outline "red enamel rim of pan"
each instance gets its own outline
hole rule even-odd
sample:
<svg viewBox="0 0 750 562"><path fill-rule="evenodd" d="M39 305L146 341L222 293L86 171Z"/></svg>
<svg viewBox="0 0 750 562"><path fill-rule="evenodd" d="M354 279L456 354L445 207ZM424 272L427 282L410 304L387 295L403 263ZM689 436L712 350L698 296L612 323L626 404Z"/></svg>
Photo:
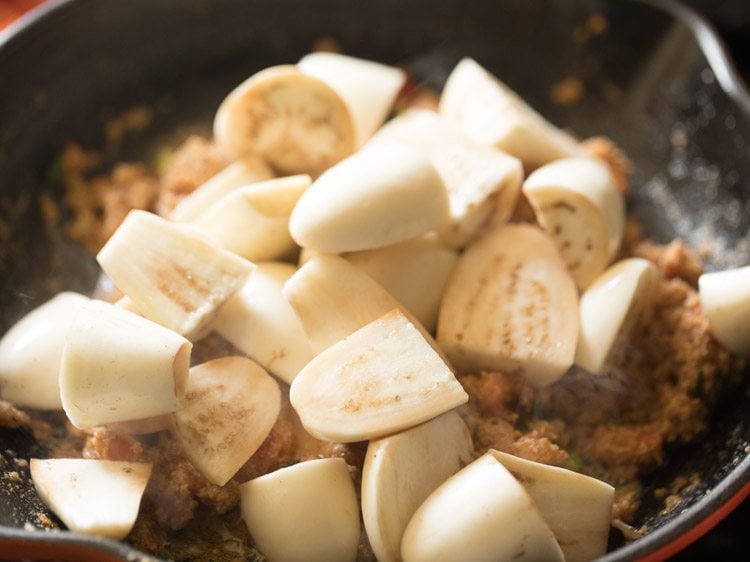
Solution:
<svg viewBox="0 0 750 562"><path fill-rule="evenodd" d="M740 490L725 503L692 528L657 550L640 559L640 562L659 562L665 560L683 550L709 532L750 496L750 482L743 486Z"/></svg>
<svg viewBox="0 0 750 562"><path fill-rule="evenodd" d="M103 551L84 544L79 544L49 541L32 541L27 538L9 538L0 540L0 560L22 560L30 558L36 560L55 560L63 562L122 562L123 558L119 555Z"/></svg>
<svg viewBox="0 0 750 562"><path fill-rule="evenodd" d="M19 17L29 10L42 3L45 0L3 0L0 3L0 30L2 30Z"/></svg>

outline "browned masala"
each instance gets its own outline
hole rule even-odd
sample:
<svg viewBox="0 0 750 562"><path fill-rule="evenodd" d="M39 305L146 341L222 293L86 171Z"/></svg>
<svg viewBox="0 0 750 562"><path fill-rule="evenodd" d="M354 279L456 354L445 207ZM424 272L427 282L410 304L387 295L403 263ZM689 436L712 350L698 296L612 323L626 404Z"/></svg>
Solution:
<svg viewBox="0 0 750 562"><path fill-rule="evenodd" d="M91 175L100 163L96 153L86 151L76 143L67 145L60 156L60 179L64 192L64 204L71 212L72 218L66 226L66 234L73 240L80 243L92 254L96 254L114 232L131 209L141 209L166 214L172 210L179 201L227 165L229 161L214 144L201 137L192 136L166 157L166 161L160 170L154 171L139 163L118 163L109 174ZM50 198L46 197L41 200L47 221L54 224L59 219L57 210L52 206Z"/></svg>

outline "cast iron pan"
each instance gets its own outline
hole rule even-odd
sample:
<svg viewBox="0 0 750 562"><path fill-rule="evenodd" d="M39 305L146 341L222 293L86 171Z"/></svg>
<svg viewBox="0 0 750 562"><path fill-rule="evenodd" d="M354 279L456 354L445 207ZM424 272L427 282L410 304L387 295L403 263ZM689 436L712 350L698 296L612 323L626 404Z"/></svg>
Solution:
<svg viewBox="0 0 750 562"><path fill-rule="evenodd" d="M297 61L323 34L336 38L348 54L404 65L427 86L439 88L460 56L472 56L501 77L551 120L583 137L605 133L621 145L637 165L629 207L645 223L651 236L665 242L678 235L694 245L713 239L709 269L750 264L750 102L714 36L700 20L662 0L648 4L622 0L558 0L541 5L525 0L360 1L352 0L234 0L59 0L48 3L0 34L0 213L8 225L0 242L0 334L26 311L50 298L50 279L57 279L63 289L91 291L98 271L93 260L54 229L44 229L34 195L50 187L48 172L63 144L72 139L88 147L104 147L103 123L118 112L143 103L155 112L155 123L144 132L128 136L118 150L105 153L106 162L147 157L159 143L176 140L186 126L209 123L219 102L232 87L263 66ZM703 482L672 512L661 515L662 504L645 501L637 521L654 529L648 536L604 556L604 561L665 558L707 530L750 492L750 402L747 384L722 399L708 433L696 445L671 451L668 463L648 480L646 499L654 488L669 484L677 475L699 473ZM136 560L148 558L120 543L70 534L28 532L42 506L22 469L21 482L0 481L0 559ZM13 456L45 455L25 430L0 430L0 475L10 470ZM550 102L551 87L569 75L582 79L586 92L581 102L563 107ZM581 43L574 40L575 30L595 11L609 20L607 32Z"/></svg>

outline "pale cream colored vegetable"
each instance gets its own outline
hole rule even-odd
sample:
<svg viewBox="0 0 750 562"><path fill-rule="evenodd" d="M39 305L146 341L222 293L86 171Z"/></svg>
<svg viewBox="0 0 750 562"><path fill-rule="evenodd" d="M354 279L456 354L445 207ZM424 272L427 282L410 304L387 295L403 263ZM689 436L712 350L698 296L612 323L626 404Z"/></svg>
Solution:
<svg viewBox="0 0 750 562"><path fill-rule="evenodd" d="M494 146L518 158L522 161L527 172L556 159L583 154L583 150L574 138L553 126L527 104L514 92L471 58L465 58L460 61L447 80L440 99L440 113L458 125L464 134L480 144Z"/></svg>
<svg viewBox="0 0 750 562"><path fill-rule="evenodd" d="M281 290L286 282L299 268L291 263L272 261L268 261L266 262L258 263L257 266L262 269L262 274L277 284L279 290Z"/></svg>
<svg viewBox="0 0 750 562"><path fill-rule="evenodd" d="M534 462L494 450L488 451L522 484L554 534L563 553L566 562L589 562L606 554L612 511L614 488L605 482L566 469Z"/></svg>
<svg viewBox="0 0 750 562"><path fill-rule="evenodd" d="M539 387L549 384L564 374L573 363L578 329L578 297L575 285L551 239L535 226L513 223L491 231L473 243L460 258L444 295L438 325L437 340L452 362L464 372L478 372L482 370L498 370L506 372L521 372L532 385Z"/></svg>
<svg viewBox="0 0 750 562"><path fill-rule="evenodd" d="M434 349L447 361L438 345L417 319L380 285L368 275L339 256L320 254L312 258L287 281L282 292L295 310L305 330L314 356L395 308L400 308L412 324L416 326Z"/></svg>
<svg viewBox="0 0 750 562"><path fill-rule="evenodd" d="M458 259L457 252L449 248L434 236L424 236L386 247L345 254L343 257L370 276L382 286L419 320L426 330L434 333L443 292Z"/></svg>
<svg viewBox="0 0 750 562"><path fill-rule="evenodd" d="M402 114L390 121L376 134L371 143L382 141L401 141L418 150L428 157L444 181L449 196L451 220L440 229L440 237L454 247L465 247L491 219L496 225L507 221L515 207L523 176L523 168L519 160L491 146L480 145L467 138L453 123L429 110L415 109Z"/></svg>
<svg viewBox="0 0 750 562"><path fill-rule="evenodd" d="M221 247L252 261L276 259L290 255L296 246L289 232L289 217L300 196L312 184L308 175L297 175L257 182L235 190L212 205L194 219L192 224L205 232Z"/></svg>
<svg viewBox="0 0 750 562"><path fill-rule="evenodd" d="M592 373L601 373L609 357L620 341L628 335L652 297L658 273L654 265L645 259L631 258L617 262L597 277L580 298L580 326L575 359L575 363Z"/></svg>
<svg viewBox="0 0 750 562"><path fill-rule="evenodd" d="M487 453L450 478L429 496L416 512L405 531L401 547L403 562L448 562L462 560L475 562L516 561L563 561L564 557L553 534L524 488L494 456Z"/></svg>
<svg viewBox="0 0 750 562"><path fill-rule="evenodd" d="M292 236L299 245L323 252L335 253L369 249L389 245L423 234L440 226L449 219L449 204L445 185L430 161L416 150L401 144L383 142L366 148L326 171L301 197L291 216L289 225Z"/></svg>
<svg viewBox="0 0 750 562"><path fill-rule="evenodd" d="M592 158L566 158L546 165L532 173L524 182L523 191L534 209L538 222L553 239L580 289L585 289L617 253L623 234L625 218L624 200L607 166Z"/></svg>
<svg viewBox="0 0 750 562"><path fill-rule="evenodd" d="M297 63L297 67L304 73L315 77L325 82L335 90L348 106L353 119L358 147L365 143L385 120L398 94L406 80L406 73L398 68L371 61L335 53L323 52L315 52L305 56Z"/></svg>
<svg viewBox="0 0 750 562"><path fill-rule="evenodd" d="M353 442L381 437L415 426L466 402L469 398L450 369L412 323L399 310L393 310L317 355L297 376L290 387L290 401L308 432L319 439L341 442Z"/></svg>
<svg viewBox="0 0 750 562"><path fill-rule="evenodd" d="M142 435L159 432L170 428L171 424L171 413L162 415L135 420L118 422L114 422L106 424L107 428L115 432L133 435Z"/></svg>
<svg viewBox="0 0 750 562"><path fill-rule="evenodd" d="M194 220L208 208L215 203L229 194L236 189L255 182L271 179L275 175L265 162L256 156L248 155L232 163L181 200L168 216L170 220L182 222L190 222Z"/></svg>
<svg viewBox="0 0 750 562"><path fill-rule="evenodd" d="M220 105L214 120L214 136L218 145L237 158L250 154L261 156L281 175L308 174L314 177L355 151L356 135L353 118L346 104L330 86L315 77L304 74L291 64L267 68L256 73L234 89Z"/></svg>
<svg viewBox="0 0 750 562"><path fill-rule="evenodd" d="M308 337L313 355L317 355L329 347L398 306L398 302L382 287L370 277L342 258L337 256L320 254L315 256L302 266L284 285L283 294L296 312Z"/></svg>
<svg viewBox="0 0 750 562"><path fill-rule="evenodd" d="M162 415L136 420L109 423L105 426L113 431L130 435L142 435L154 433L171 428L171 414L164 414ZM124 295L112 304L116 307L136 314L141 315L130 298ZM109 279L106 275L101 275L102 278Z"/></svg>
<svg viewBox="0 0 750 562"><path fill-rule="evenodd" d="M394 435L370 441L362 473L362 508L364 523L370 545L379 562L397 562L401 560L400 546L403 533L414 512L431 493L448 478L473 460L473 444L468 428L457 413L451 411L416 427Z"/></svg>
<svg viewBox="0 0 750 562"><path fill-rule="evenodd" d="M257 546L270 562L304 561L309 562L352 562L356 559L360 533L359 510L354 486L345 461L341 458L329 458L302 462L253 479L241 485L240 490L242 516Z"/></svg>
<svg viewBox="0 0 750 562"><path fill-rule="evenodd" d="M87 428L113 422L138 420L175 411L184 392L187 379L192 344L183 337L149 320L101 301L91 301L81 306L68 330L67 339L62 355L60 373L60 388L63 407L69 419L76 427Z"/></svg>
<svg viewBox="0 0 750 562"><path fill-rule="evenodd" d="M199 338L220 305L245 282L255 267L252 263L216 246L185 228L179 227L153 214L133 209L96 257L97 261L119 289L130 298L135 309L146 317L188 337Z"/></svg>
<svg viewBox="0 0 750 562"><path fill-rule="evenodd" d="M699 293L702 308L708 317L714 337L723 345L735 354L745 357L750 357L750 266L718 272L702 274L699 280Z"/></svg>
<svg viewBox="0 0 750 562"><path fill-rule="evenodd" d="M116 307L126 311L141 315L137 309L133 301L126 294L115 301L113 304ZM102 275L103 278L106 275Z"/></svg>
<svg viewBox="0 0 750 562"><path fill-rule="evenodd" d="M38 495L71 531L121 540L125 538L133 527L138 514L141 499L151 473L152 465L148 463L85 459L50 459L44 460L31 458L30 471Z"/></svg>
<svg viewBox="0 0 750 562"><path fill-rule="evenodd" d="M70 292L63 292L26 314L0 339L0 397L22 407L50 410L62 410L60 395L59 376L60 365L66 334L78 309L90 299L82 295Z"/></svg>
<svg viewBox="0 0 750 562"><path fill-rule="evenodd" d="M173 431L185 455L195 468L210 482L218 486L224 486L258 449L270 432L279 414L281 405L281 394L278 384L261 366L247 358L234 356L212 360L192 368L184 398L181 402L181 408L173 414Z"/></svg>
<svg viewBox="0 0 750 562"><path fill-rule="evenodd" d="M212 328L244 353L256 360L264 367L287 383L291 383L296 375L314 355L302 324L296 313L282 293L282 284L280 279L274 277L274 264L260 264L241 290L234 294L221 309Z"/></svg>
<svg viewBox="0 0 750 562"><path fill-rule="evenodd" d="M317 251L310 248L306 248L302 247L300 251L297 264L300 268L304 265L314 257L318 255L325 254Z"/></svg>

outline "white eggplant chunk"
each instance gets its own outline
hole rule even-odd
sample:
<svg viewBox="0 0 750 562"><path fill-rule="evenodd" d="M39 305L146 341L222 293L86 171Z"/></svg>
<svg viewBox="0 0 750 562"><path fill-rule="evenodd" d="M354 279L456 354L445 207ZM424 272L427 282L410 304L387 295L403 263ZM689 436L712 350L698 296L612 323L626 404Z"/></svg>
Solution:
<svg viewBox="0 0 750 562"><path fill-rule="evenodd" d="M144 435L159 432L171 428L171 414L164 414L162 415L129 421L115 422L106 424L107 429L120 433L131 435Z"/></svg>
<svg viewBox="0 0 750 562"><path fill-rule="evenodd" d="M530 384L539 387L552 383L564 374L573 363L578 329L578 294L574 283L552 240L537 227L523 224L509 224L491 231L473 243L460 258L443 297L437 332L437 340L453 364L464 372L479 372L483 370L498 370L510 373L520 371Z"/></svg>
<svg viewBox="0 0 750 562"><path fill-rule="evenodd" d="M323 52L316 52L305 55L297 64L298 69L305 74L316 77L331 86L347 104L353 119L358 147L364 144L384 122L398 94L406 81L406 73L401 69L372 61L335 53Z"/></svg>
<svg viewBox="0 0 750 562"><path fill-rule="evenodd" d="M413 239L394 245L376 249L344 254L345 259L370 276L382 286L419 320L428 332L434 333L443 292L458 259L458 253L433 236L426 236Z"/></svg>
<svg viewBox="0 0 750 562"><path fill-rule="evenodd" d="M181 200L168 216L169 219L178 222L192 222L209 207L238 188L257 182L270 179L274 177L272 170L259 158L255 156L245 156L230 164Z"/></svg>
<svg viewBox="0 0 750 562"><path fill-rule="evenodd" d="M82 295L71 292L63 292L28 313L12 326L0 340L0 397L22 407L50 410L62 410L62 403L60 397L59 374L61 359L67 333L77 310L90 299Z"/></svg>
<svg viewBox="0 0 750 562"><path fill-rule="evenodd" d="M628 336L643 311L651 301L658 274L654 265L647 260L639 258L631 258L617 262L599 275L581 296L579 305L580 315L580 325L575 360L576 364L594 374L601 373L609 357L621 341Z"/></svg>
<svg viewBox="0 0 750 562"><path fill-rule="evenodd" d="M185 455L195 468L210 482L218 486L224 486L257 450L269 434L279 415L281 404L281 393L277 382L258 364L246 358L234 356L212 360L192 368L184 397L181 401L181 408L173 414L173 431Z"/></svg>
<svg viewBox="0 0 750 562"><path fill-rule="evenodd" d="M309 562L352 562L356 559L360 534L359 510L355 489L345 461L339 457L300 462L249 481L240 486L240 502L242 516L258 548L270 562L304 561Z"/></svg>
<svg viewBox="0 0 750 562"><path fill-rule="evenodd" d="M306 248L302 247L300 251L297 264L300 268L313 258L313 257L323 254L322 252L319 252L310 248ZM333 255L338 255L336 254L330 254Z"/></svg>
<svg viewBox="0 0 750 562"><path fill-rule="evenodd" d="M619 249L625 224L625 207L623 197L606 165L592 158L565 158L539 168L526 179L523 186L523 191L533 208L539 223L553 239L580 289L585 289L599 273L603 271Z"/></svg>
<svg viewBox="0 0 750 562"><path fill-rule="evenodd" d="M38 495L71 531L119 540L124 539L133 527L138 514L141 498L148 482L152 468L151 464L143 463L86 459L32 459L30 461L30 471Z"/></svg>
<svg viewBox="0 0 750 562"><path fill-rule="evenodd" d="M288 279L298 270L297 266L286 262L272 261L265 261L255 264L261 269L264 276L269 279L275 282L280 290L281 290Z"/></svg>
<svg viewBox="0 0 750 562"><path fill-rule="evenodd" d="M750 265L740 268L717 272L705 273L699 277L699 293L702 309L708 317L714 337L724 346L735 354L744 357L750 357Z"/></svg>
<svg viewBox="0 0 750 562"><path fill-rule="evenodd" d="M219 146L236 158L252 155L261 156L279 175L308 174L315 177L339 161L353 153L356 147L356 132L351 112L340 96L322 80L303 73L294 65L281 65L261 70L236 87L221 103L214 120L214 136Z"/></svg>
<svg viewBox="0 0 750 562"><path fill-rule="evenodd" d="M130 212L97 256L97 261L119 289L130 298L135 309L145 317L190 338L196 339L201 336L218 308L227 298L242 286L254 269L252 263L216 246L187 228L177 225L148 212L135 210Z"/></svg>
<svg viewBox="0 0 750 562"><path fill-rule="evenodd" d="M188 374L192 344L183 337L149 320L101 301L91 301L82 305L69 328L61 360L60 385L62 404L69 419L77 428L89 428L114 422L138 420L175 411L184 392Z"/></svg>
<svg viewBox="0 0 750 562"><path fill-rule="evenodd" d="M522 484L554 534L563 553L566 562L591 562L606 553L612 514L614 488L603 481L568 470L531 461L490 449L491 454Z"/></svg>
<svg viewBox="0 0 750 562"><path fill-rule="evenodd" d="M518 159L494 147L478 144L469 139L451 122L432 111L421 109L413 109L391 120L376 134L371 143L382 141L397 141L405 143L423 153L432 162L445 184L449 197L451 219L439 231L441 238L449 245L459 248L466 246L490 221L494 224L500 224L507 221L515 207L523 177L523 167Z"/></svg>
<svg viewBox="0 0 750 562"><path fill-rule="evenodd" d="M430 161L419 152L403 144L382 142L366 148L336 165L321 175L302 196L292 213L289 225L292 237L300 246L327 253L335 253L370 249L397 243L423 234L440 226L449 220L449 202L445 185Z"/></svg>
<svg viewBox="0 0 750 562"><path fill-rule="evenodd" d="M405 308L386 290L371 277L340 256L320 254L313 257L284 284L283 294L296 312L305 330L314 356L395 308L400 308L412 324L417 327L433 348L447 361L439 347L432 337L413 315Z"/></svg>
<svg viewBox="0 0 750 562"><path fill-rule="evenodd" d="M583 150L576 140L548 122L513 91L471 58L463 58L449 76L441 95L439 108L440 114L452 121L470 138L480 144L494 146L520 159L528 172L553 160L584 154Z"/></svg>
<svg viewBox="0 0 750 562"><path fill-rule="evenodd" d="M283 381L290 384L296 375L314 356L304 328L295 311L282 293L283 281L275 276L280 270L273 264L258 264L257 268L243 287L230 298L222 307L212 325L213 329L235 346Z"/></svg>
<svg viewBox="0 0 750 562"><path fill-rule="evenodd" d="M364 523L370 545L379 562L399 562L401 558L400 547L403 533L414 512L437 487L473 460L473 444L468 428L456 411L450 411L423 424L394 435L370 441L368 447L362 474L362 509Z"/></svg>
<svg viewBox="0 0 750 562"><path fill-rule="evenodd" d="M457 560L470 560L474 562L515 561L530 561L561 562L565 559L556 539L529 495L515 478L493 455L487 453L450 478L433 492L418 509L407 526L401 546L403 562L447 562Z"/></svg>
<svg viewBox="0 0 750 562"><path fill-rule="evenodd" d="M420 424L466 402L469 398L450 369L413 324L399 310L393 310L320 353L298 373L290 388L290 400L307 432L320 439L339 442L353 442L382 437Z"/></svg>
<svg viewBox="0 0 750 562"><path fill-rule="evenodd" d="M399 305L397 301L388 292L369 276L341 257L330 255L316 255L301 267L284 285L283 294L295 311L302 324L311 346L312 354L316 355Z"/></svg>
<svg viewBox="0 0 750 562"><path fill-rule="evenodd" d="M271 260L289 255L296 246L289 232L289 217L298 199L311 183L310 177L306 175L296 175L257 182L235 190L212 205L194 219L192 224L209 235L212 240L225 249L252 261Z"/></svg>

